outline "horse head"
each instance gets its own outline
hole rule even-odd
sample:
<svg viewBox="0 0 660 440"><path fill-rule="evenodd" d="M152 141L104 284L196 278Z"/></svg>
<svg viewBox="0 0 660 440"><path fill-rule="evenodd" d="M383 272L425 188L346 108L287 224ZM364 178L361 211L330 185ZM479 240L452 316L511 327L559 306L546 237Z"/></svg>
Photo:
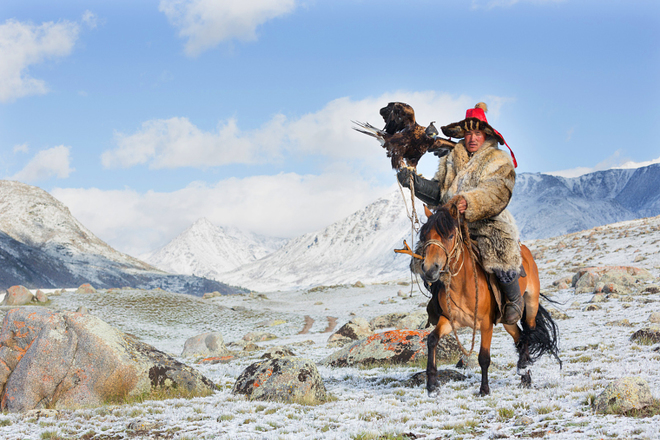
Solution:
<svg viewBox="0 0 660 440"><path fill-rule="evenodd" d="M434 213L425 205L425 211L427 218L427 222L420 228L420 241L423 247L423 261L421 265L422 275L423 279L428 283L433 283L441 279L443 275L450 273L450 262L460 243L459 225L458 218L459 214L455 204L449 204L441 207Z"/></svg>

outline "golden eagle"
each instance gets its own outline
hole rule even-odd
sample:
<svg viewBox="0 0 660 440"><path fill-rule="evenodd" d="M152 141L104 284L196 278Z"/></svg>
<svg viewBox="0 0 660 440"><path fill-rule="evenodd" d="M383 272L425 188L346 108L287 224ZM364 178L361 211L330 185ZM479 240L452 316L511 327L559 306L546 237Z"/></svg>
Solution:
<svg viewBox="0 0 660 440"><path fill-rule="evenodd" d="M387 156L391 158L392 168L397 170L407 165L415 169L422 156L428 151L432 152L440 157L446 154L454 147L455 143L449 140L438 137L438 132L432 121L427 128L416 123L414 111L410 105L400 102L391 102L379 111L385 122L385 127L381 130L368 123L353 121L359 128L353 127L355 130L378 139L387 152Z"/></svg>

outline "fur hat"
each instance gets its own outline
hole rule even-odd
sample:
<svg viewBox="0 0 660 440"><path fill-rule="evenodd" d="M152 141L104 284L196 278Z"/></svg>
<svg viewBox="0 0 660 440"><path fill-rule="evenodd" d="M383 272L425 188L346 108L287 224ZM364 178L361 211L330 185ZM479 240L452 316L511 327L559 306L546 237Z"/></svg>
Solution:
<svg viewBox="0 0 660 440"><path fill-rule="evenodd" d="M464 120L441 127L442 132L447 136L451 138L456 138L460 139L465 137L466 132L473 130L480 130L484 131L486 135L494 137L499 143L507 146L511 152L514 165L517 167L517 163L513 153L501 134L488 123L485 113L487 112L487 105L483 102L479 102L474 108L468 109Z"/></svg>

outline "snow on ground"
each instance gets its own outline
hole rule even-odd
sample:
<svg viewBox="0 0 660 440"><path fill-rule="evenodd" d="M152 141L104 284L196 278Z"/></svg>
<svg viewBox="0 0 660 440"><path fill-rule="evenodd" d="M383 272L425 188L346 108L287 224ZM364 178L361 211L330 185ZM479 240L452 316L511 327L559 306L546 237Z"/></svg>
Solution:
<svg viewBox="0 0 660 440"><path fill-rule="evenodd" d="M521 389L515 370L516 355L511 339L501 327L495 327L490 372L491 396L478 397L480 371L467 370L468 380L441 385L438 397L428 397L424 388L406 388L400 383L418 371L420 367L352 368L318 368L334 401L316 406L254 401L230 394L236 377L271 345L287 345L298 355L319 361L335 350L326 347L328 317L337 318L338 327L356 315L369 319L385 313L416 311L427 300L416 288L413 298L399 297L399 290L409 293L411 288L394 282L363 287L340 286L316 291L272 292L261 295L224 296L206 300L156 291L126 291L79 295L68 293L52 297L51 307L72 310L84 304L94 314L166 352L179 355L187 338L211 329L222 332L226 342L237 340L249 331L262 330L276 334L279 338L260 345L262 349L247 357L224 364L195 366L220 386L220 391L209 397L186 400L149 401L140 404L57 411L56 415L0 414L0 439L86 438L103 439L141 438L166 439L281 439L320 438L354 439L395 438L505 438L598 439L605 438L660 439L660 416L641 418L594 414L588 403L612 380L630 375L647 379L655 398L660 398L660 352L657 347L629 342L631 333L648 325L649 314L660 311L660 294L642 294L643 284L636 292L600 303L603 309L590 312L582 311L592 294L575 295L573 289L557 290L551 287L552 281L572 274L579 267L599 265L633 265L649 269L656 279L652 283L660 285L660 217L609 225L584 232L527 243L538 256L544 292L563 305L558 307L570 317L557 321L560 330L563 370L552 358L543 358L532 367L533 388ZM148 433L136 435L128 426L136 421L149 426ZM316 321L309 334L300 335L306 314ZM631 328L611 323L628 318ZM269 327L268 320L282 319L286 323ZM471 332L462 336L468 346Z"/></svg>

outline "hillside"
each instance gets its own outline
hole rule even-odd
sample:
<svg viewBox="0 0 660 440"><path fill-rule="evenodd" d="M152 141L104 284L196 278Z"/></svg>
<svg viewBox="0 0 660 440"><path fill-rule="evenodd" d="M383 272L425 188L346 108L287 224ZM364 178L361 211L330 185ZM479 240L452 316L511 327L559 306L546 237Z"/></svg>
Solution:
<svg viewBox="0 0 660 440"><path fill-rule="evenodd" d="M161 252L166 258L147 260L159 267L181 273L202 274L221 281L262 291L299 288L312 286L366 282L379 282L408 278L408 258L393 253L394 248L400 248L404 239L411 243L411 228L400 191L396 190L353 214L321 230L292 239L283 246L264 257L225 272L228 267L235 266L247 247L245 240L228 241L225 232L205 221L193 226L170 243ZM614 169L592 173L575 178L565 178L542 174L520 173L509 208L516 219L524 241L562 235L602 225L660 214L660 164L637 169ZM202 225L205 233L189 233L201 229ZM416 206L421 211L421 201ZM222 242L222 247L213 243Z"/></svg>
<svg viewBox="0 0 660 440"><path fill-rule="evenodd" d="M0 181L0 290L18 284L37 288L76 287L84 283L90 283L98 288L130 286L148 289L161 288L172 291L200 295L214 290L230 293L236 290L216 281L185 275L172 275L157 269L140 260L115 250L102 241L73 217L67 207L40 188L13 181Z"/></svg>
<svg viewBox="0 0 660 440"><path fill-rule="evenodd" d="M166 272L194 275L214 279L219 279L220 274L231 271L261 258L280 248L288 240L266 237L240 230L236 228L218 227L205 218L201 218L165 246L149 254L141 255L141 259Z"/></svg>

